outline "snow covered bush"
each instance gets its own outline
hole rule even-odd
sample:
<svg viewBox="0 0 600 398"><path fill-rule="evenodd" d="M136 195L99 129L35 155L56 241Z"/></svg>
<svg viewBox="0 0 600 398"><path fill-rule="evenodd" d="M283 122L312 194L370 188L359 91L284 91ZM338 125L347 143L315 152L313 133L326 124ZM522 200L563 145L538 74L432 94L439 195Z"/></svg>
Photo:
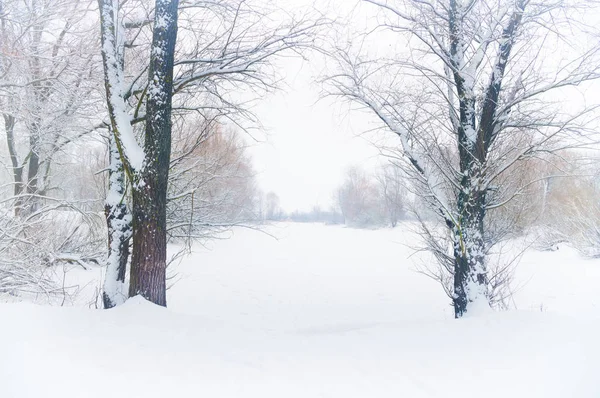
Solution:
<svg viewBox="0 0 600 398"><path fill-rule="evenodd" d="M61 276L64 266L75 266L87 269L98 266L102 263L105 253L103 218L101 214L80 212L71 205L59 202L52 205L47 205L27 217L14 217L11 206L4 206L0 220L0 293L15 296L34 296L42 295L48 297L76 293L77 286L63 286Z"/></svg>
<svg viewBox="0 0 600 398"><path fill-rule="evenodd" d="M546 190L543 213L535 231L538 238L538 247L544 249L553 249L557 243L566 242L585 256L596 257L600 255L600 182L596 171L588 167L577 167L572 169L570 177L559 177L549 178L545 183Z"/></svg>

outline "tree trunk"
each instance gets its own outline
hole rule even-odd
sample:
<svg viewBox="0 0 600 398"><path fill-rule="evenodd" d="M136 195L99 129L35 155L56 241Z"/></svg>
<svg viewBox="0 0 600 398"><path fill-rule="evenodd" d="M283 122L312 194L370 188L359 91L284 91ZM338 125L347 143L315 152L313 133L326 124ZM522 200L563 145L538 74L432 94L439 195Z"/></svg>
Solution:
<svg viewBox="0 0 600 398"><path fill-rule="evenodd" d="M460 187L457 199L457 216L455 222L450 224L454 237L454 293L453 302L456 318L462 317L467 311L470 304L482 300L488 301L487 288L487 274L485 261L486 251L484 239L484 219L486 212L486 192L481 186L483 179L482 170L487 154L484 150L480 137L473 137L472 133L475 129L475 102L470 96L465 94L473 91L463 89L461 78L457 77L457 85L460 96L460 123L458 129L458 148L461 174Z"/></svg>
<svg viewBox="0 0 600 398"><path fill-rule="evenodd" d="M166 306L166 199L171 147L171 112L174 54L177 31L177 20L178 0L156 0L155 15L149 74L149 85L146 104L145 163L133 188L133 252L130 279L130 296L139 295L159 305Z"/></svg>
<svg viewBox="0 0 600 398"><path fill-rule="evenodd" d="M23 198L22 196L24 188L23 179L23 167L19 162L15 144L14 133L14 129L16 121L13 115L4 114L5 127L8 149L12 167L14 188L13 191L15 199L14 204L14 213L17 217L20 215L23 203Z"/></svg>
<svg viewBox="0 0 600 398"><path fill-rule="evenodd" d="M460 188L457 199L456 221L449 223L454 235L454 291L453 302L456 318L462 317L468 310L471 304L483 300L488 302L487 289L487 277L485 261L484 222L486 207L485 188L480 187L483 181L482 171L486 162L488 149L484 141L486 131L480 131L477 127L477 101L473 76L466 66L472 61L464 58L465 39L462 24L464 10L456 0L451 0L449 10L450 50L453 67L453 75L459 106L459 122L457 126L457 142L461 175Z"/></svg>
<svg viewBox="0 0 600 398"><path fill-rule="evenodd" d="M487 293L487 276L485 258L486 251L484 240L485 194L473 186L473 180L477 181L476 177L465 174L461 182L461 189L458 200L458 210L459 214L458 225L454 227L454 293L453 302L456 318L462 317L467 311L470 304L479 300L488 300Z"/></svg>
<svg viewBox="0 0 600 398"><path fill-rule="evenodd" d="M106 200L105 209L108 231L108 252L106 276L104 281L103 302L106 309L122 304L127 299L127 290L125 286L125 279L127 263L129 258L129 245L132 232L132 219L125 202L126 184L126 179L123 166L114 137L111 137L109 141L110 168L109 173L109 190Z"/></svg>
<svg viewBox="0 0 600 398"><path fill-rule="evenodd" d="M38 210L40 199L37 195L39 194L38 190L39 180L40 158L39 160L38 147L39 125L38 121L34 121L30 130L28 170L26 190L28 195L26 209L26 214L31 214Z"/></svg>

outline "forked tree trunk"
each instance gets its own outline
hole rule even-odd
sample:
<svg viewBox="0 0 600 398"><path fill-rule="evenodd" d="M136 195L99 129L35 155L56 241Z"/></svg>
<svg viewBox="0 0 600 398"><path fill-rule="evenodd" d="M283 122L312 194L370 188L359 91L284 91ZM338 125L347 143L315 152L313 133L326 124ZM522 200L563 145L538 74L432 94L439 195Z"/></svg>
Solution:
<svg viewBox="0 0 600 398"><path fill-rule="evenodd" d="M166 245L167 241L166 216L167 188L171 147L171 112L174 52L177 32L177 20L178 0L156 0L154 27L149 72L149 87L147 91L145 138L144 148L146 161L133 187L133 251L130 278L130 296L139 295L159 305L166 306Z"/></svg>
<svg viewBox="0 0 600 398"><path fill-rule="evenodd" d="M475 91L475 71L464 67L473 60L465 60L464 30L462 24L464 20L463 12L469 12L456 0L451 0L449 9L450 53L455 87L459 104L459 119L457 127L457 140L461 174L460 189L457 200L457 221L450 223L454 236L454 294L453 301L456 318L461 317L468 311L470 304L482 300L488 301L488 281L485 261L486 257L484 218L486 214L485 166L487 162L490 146L495 139L496 113L505 70L526 4L525 0L519 0L507 26L503 30L502 39L486 91L485 95L480 106Z"/></svg>

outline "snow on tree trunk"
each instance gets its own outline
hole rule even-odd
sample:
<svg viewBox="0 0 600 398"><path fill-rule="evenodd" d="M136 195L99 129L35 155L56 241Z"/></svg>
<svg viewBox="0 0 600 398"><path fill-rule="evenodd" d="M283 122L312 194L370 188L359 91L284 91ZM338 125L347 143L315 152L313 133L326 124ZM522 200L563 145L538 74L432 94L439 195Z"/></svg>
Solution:
<svg viewBox="0 0 600 398"><path fill-rule="evenodd" d="M461 178L457 201L457 221L449 226L453 229L454 241L454 294L453 301L456 318L462 317L473 303L480 307L479 303L488 303L488 281L485 261L486 253L484 234L484 220L487 208L486 195L487 188L484 183L484 170L487 164L489 149L494 138L496 111L503 78L517 30L521 20L525 4L521 2L516 4L515 10L502 32L499 50L479 113L475 89L477 70L484 57L486 47L482 46L469 58L464 55L467 45L465 41L464 15L470 10L457 0L451 0L449 10L450 54L449 61L453 71L453 75L459 106L459 120L457 126L458 148Z"/></svg>
<svg viewBox="0 0 600 398"><path fill-rule="evenodd" d="M132 173L142 168L145 154L136 141L131 122L131 118L127 111L127 106L125 100L125 91L123 86L124 74L124 29L118 20L118 0L98 0L101 20L101 35L104 76L108 109L110 117L112 132L116 139L116 144L123 160L125 168Z"/></svg>
<svg viewBox="0 0 600 398"><path fill-rule="evenodd" d="M487 289L488 281L485 260L486 249L484 242L484 221L486 210L485 192L473 185L473 180L477 181L478 177L471 177L466 171L461 183L462 188L458 198L458 217L457 225L453 226L454 244L454 293L453 302L456 318L462 317L473 302L488 304ZM470 173L477 173L478 168L470 167Z"/></svg>
<svg viewBox="0 0 600 398"><path fill-rule="evenodd" d="M483 53L478 52L469 60L465 55L466 45L462 23L464 10L458 1L451 1L449 10L450 58L459 106L457 129L457 139L461 177L457 200L457 220L451 226L454 237L454 294L453 301L456 318L461 317L466 313L470 303L487 300L486 294L487 286L484 239L485 193L481 188L481 171L488 155L482 149L481 134L477 131L475 86L476 68Z"/></svg>
<svg viewBox="0 0 600 398"><path fill-rule="evenodd" d="M132 218L125 203L126 183L126 178L120 156L114 138L111 137L109 144L110 151L109 184L109 190L105 204L105 209L108 231L108 253L106 273L104 283L103 300L104 308L111 308L124 303L127 298L127 289L125 285L126 268L129 257L129 245L132 234Z"/></svg>
<svg viewBox="0 0 600 398"><path fill-rule="evenodd" d="M172 99L174 54L177 32L177 20L178 0L157 0L156 4L149 73L149 86L147 91L145 137L144 149L146 156L146 161L133 188L133 251L130 278L130 296L140 295L159 305L166 306L166 245L167 241L166 220L167 191L171 146L171 107Z"/></svg>
<svg viewBox="0 0 600 398"><path fill-rule="evenodd" d="M129 255L129 244L132 234L132 218L124 201L126 174L133 181L136 177L136 172L141 169L144 159L144 154L136 141L131 124L131 118L126 110L125 91L123 87L124 65L124 30L119 21L119 12L117 0L98 0L101 20L101 34L104 75L107 103L109 112L111 136L109 140L110 152L109 192L106 201L105 209L108 229L108 251L107 268L104 285L103 300L105 308L110 308L120 304L127 299L127 289L124 283L127 263Z"/></svg>

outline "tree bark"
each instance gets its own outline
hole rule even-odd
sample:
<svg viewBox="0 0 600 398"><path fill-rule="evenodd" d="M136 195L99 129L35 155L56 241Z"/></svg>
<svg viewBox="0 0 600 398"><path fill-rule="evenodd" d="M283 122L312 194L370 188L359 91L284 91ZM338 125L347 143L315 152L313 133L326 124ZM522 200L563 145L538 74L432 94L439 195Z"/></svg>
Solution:
<svg viewBox="0 0 600 398"><path fill-rule="evenodd" d="M25 211L29 214L35 212L39 206L39 197L35 197L38 193L38 187L39 183L38 176L40 167L40 160L38 150L39 122L34 121L30 130L29 145L29 151L28 170L26 190L29 197L27 206Z"/></svg>
<svg viewBox="0 0 600 398"><path fill-rule="evenodd" d="M103 299L104 309L112 308L123 303L127 297L127 290L125 286L125 280L127 264L129 257L129 246L132 233L132 219L125 202L126 186L126 178L123 166L114 137L110 137L109 144L110 167L109 172L109 191L105 205L105 212L108 230L108 247L107 268L104 283Z"/></svg>
<svg viewBox="0 0 600 398"><path fill-rule="evenodd" d="M159 305L166 306L166 220L167 188L171 147L171 105L172 101L174 53L177 33L177 20L178 0L156 0L154 27L149 73L149 87L147 91L145 137L144 149L145 153L145 163L133 188L133 252L130 277L130 296L139 295Z"/></svg>
<svg viewBox="0 0 600 398"><path fill-rule="evenodd" d="M23 199L22 196L24 188L23 179L23 167L18 160L18 156L15 145L14 133L14 129L16 121L13 115L4 114L5 127L8 149L12 167L14 188L13 193L15 198L14 205L14 213L17 217L20 215L23 203Z"/></svg>
<svg viewBox="0 0 600 398"><path fill-rule="evenodd" d="M466 173L461 182L461 189L458 199L458 225L453 227L454 239L454 293L453 302L456 318L462 317L467 311L469 304L477 300L488 300L487 293L488 280L485 259L486 250L484 238L484 220L486 212L486 195L473 185L473 180L478 181L478 175L471 177ZM470 170L478 174L478 168L472 166Z"/></svg>
<svg viewBox="0 0 600 398"><path fill-rule="evenodd" d="M48 99L48 82L43 82L41 61L40 46L44 29L43 23L40 18L42 6L37 0L31 2L31 11L35 20L31 30L32 42L30 50L34 57L30 61L34 104L33 105L34 109L29 128L29 149L28 160L27 181L25 189L28 196L26 205L24 208L26 214L30 214L38 210L40 205L39 190L40 180L39 176L40 166L39 145L42 123L41 121L42 105L46 103Z"/></svg>

